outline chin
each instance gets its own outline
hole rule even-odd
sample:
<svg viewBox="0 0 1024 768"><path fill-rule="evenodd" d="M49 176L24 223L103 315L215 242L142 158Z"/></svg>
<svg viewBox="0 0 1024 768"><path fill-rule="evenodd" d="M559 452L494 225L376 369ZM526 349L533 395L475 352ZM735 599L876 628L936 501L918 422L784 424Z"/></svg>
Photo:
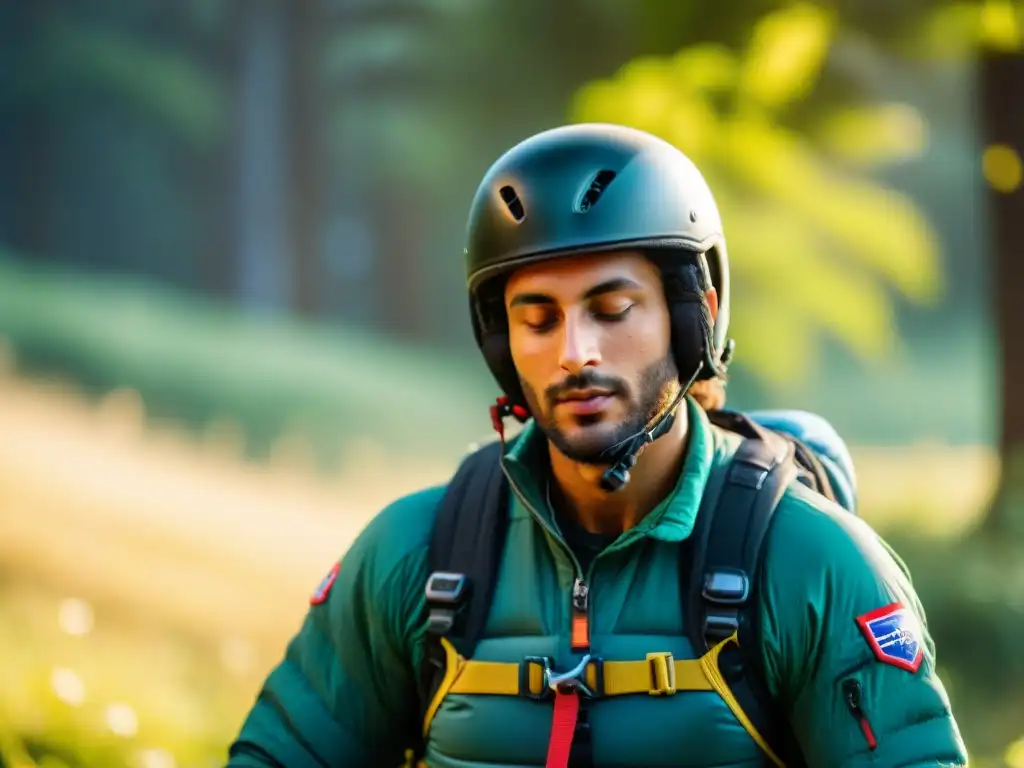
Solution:
<svg viewBox="0 0 1024 768"><path fill-rule="evenodd" d="M607 465L607 461L600 459L602 453L616 444L619 440L620 425L603 423L586 427L574 426L566 430L562 430L556 435L549 435L549 439L562 454L572 461L582 464L601 466Z"/></svg>

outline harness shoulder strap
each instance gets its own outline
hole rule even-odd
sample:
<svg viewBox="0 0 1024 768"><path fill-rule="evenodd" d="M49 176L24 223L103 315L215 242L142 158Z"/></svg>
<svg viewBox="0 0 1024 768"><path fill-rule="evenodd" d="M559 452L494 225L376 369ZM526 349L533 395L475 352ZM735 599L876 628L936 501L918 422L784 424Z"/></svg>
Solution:
<svg viewBox="0 0 1024 768"><path fill-rule="evenodd" d="M445 637L464 658L470 658L486 625L508 526L507 486L501 467L502 443L494 442L476 451L464 459L449 484L438 508L429 551L430 574L426 584L426 601L429 614L424 657L421 673L421 700L427 707L445 672L445 655L440 640Z"/></svg>
<svg viewBox="0 0 1024 768"><path fill-rule="evenodd" d="M726 410L708 412L709 420L717 426L747 438L784 440L792 444L798 479L803 484L834 502L838 501L828 473L816 452L803 441L789 432L768 428L741 412Z"/></svg>
<svg viewBox="0 0 1024 768"><path fill-rule="evenodd" d="M730 646L720 657L722 670L739 705L773 752L783 758L788 768L803 765L791 733L777 713L767 689L759 651L759 622L756 607L763 546L779 501L798 472L793 442L746 420L741 434L746 433L732 460L718 469L700 510L689 548L680 562L689 637L699 655L733 634L738 634L739 648Z"/></svg>

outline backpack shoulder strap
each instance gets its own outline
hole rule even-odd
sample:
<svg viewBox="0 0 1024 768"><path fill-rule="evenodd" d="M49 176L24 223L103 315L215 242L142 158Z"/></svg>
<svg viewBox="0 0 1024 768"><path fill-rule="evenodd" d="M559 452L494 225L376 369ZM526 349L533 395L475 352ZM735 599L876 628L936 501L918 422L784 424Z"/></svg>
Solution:
<svg viewBox="0 0 1024 768"><path fill-rule="evenodd" d="M758 649L760 627L756 608L763 546L776 509L787 487L798 475L793 443L753 423L732 459L717 470L698 516L691 544L680 565L689 637L698 655L738 632L739 649L727 648L720 657L723 667L729 666L727 677L734 696L757 730L789 767L802 765L788 729L780 719L768 693Z"/></svg>
<svg viewBox="0 0 1024 768"><path fill-rule="evenodd" d="M829 473L817 452L807 442L796 435L792 428L787 429L771 423L767 426L748 414L727 410L708 412L709 421L719 427L746 437L764 439L767 434L791 443L793 447L793 456L797 470L797 479L803 484L834 502L841 503L833 486Z"/></svg>
<svg viewBox="0 0 1024 768"><path fill-rule="evenodd" d="M794 436L783 433L783 437L794 445L794 457L800 470L798 478L803 484L816 491L834 503L840 503L828 473L820 458L805 442Z"/></svg>
<svg viewBox="0 0 1024 768"><path fill-rule="evenodd" d="M464 458L449 484L437 510L429 551L430 572L425 587L428 616L425 651L420 676L422 701L428 706L445 672L445 656L440 640L445 637L465 658L471 657L487 620L508 527L508 500L507 487L501 465L502 444L494 441Z"/></svg>

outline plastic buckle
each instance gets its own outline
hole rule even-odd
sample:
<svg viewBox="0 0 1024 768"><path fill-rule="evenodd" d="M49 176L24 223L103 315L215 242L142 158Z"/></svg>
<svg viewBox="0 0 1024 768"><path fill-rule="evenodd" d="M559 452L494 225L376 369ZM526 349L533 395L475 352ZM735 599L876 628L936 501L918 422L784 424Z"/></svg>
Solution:
<svg viewBox="0 0 1024 768"><path fill-rule="evenodd" d="M710 570L705 573L702 591L702 599L712 605L705 612L703 631L705 637L715 642L726 639L740 629L739 610L748 600L750 593L750 580L746 573L738 569L722 568Z"/></svg>
<svg viewBox="0 0 1024 768"><path fill-rule="evenodd" d="M454 606L460 604L467 592L468 580L463 573L437 572L431 573L427 580L425 591L426 598L429 603Z"/></svg>
<svg viewBox="0 0 1024 768"><path fill-rule="evenodd" d="M653 696L666 695L674 695L677 691L674 658L670 652L653 652L646 655L651 675L651 682L649 694Z"/></svg>
<svg viewBox="0 0 1024 768"><path fill-rule="evenodd" d="M737 611L727 612L723 609L722 611L708 612L704 622L704 633L705 637L715 641L722 641L738 632L740 625Z"/></svg>
<svg viewBox="0 0 1024 768"><path fill-rule="evenodd" d="M467 577L462 573L434 572L427 579L425 594L429 611L427 631L432 634L443 636L449 633L455 624L457 612L467 595L469 583Z"/></svg>
<svg viewBox="0 0 1024 768"><path fill-rule="evenodd" d="M748 600L750 589L750 583L747 574L740 570L723 568L709 571L705 573L702 591L702 597L709 602L719 605L735 606L744 604Z"/></svg>
<svg viewBox="0 0 1024 768"><path fill-rule="evenodd" d="M526 656L520 665L519 672L519 695L537 701L541 701L547 699L550 692L546 684L549 676L552 661L549 657L535 656ZM539 692L534 692L531 687L531 668L535 665L541 667L541 684Z"/></svg>

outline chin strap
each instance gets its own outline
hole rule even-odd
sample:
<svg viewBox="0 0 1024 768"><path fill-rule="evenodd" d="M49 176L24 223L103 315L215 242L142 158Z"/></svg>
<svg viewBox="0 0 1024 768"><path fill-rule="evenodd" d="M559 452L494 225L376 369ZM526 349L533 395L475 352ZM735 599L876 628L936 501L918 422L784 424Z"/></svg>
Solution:
<svg viewBox="0 0 1024 768"><path fill-rule="evenodd" d="M688 391L704 367L704 363L700 362L689 380L666 410L642 431L637 433L606 450L600 456L601 460L610 464L609 468L601 475L600 487L607 492L615 492L625 487L630 481L630 471L635 465L639 454L643 448L668 432L674 424L679 406Z"/></svg>

